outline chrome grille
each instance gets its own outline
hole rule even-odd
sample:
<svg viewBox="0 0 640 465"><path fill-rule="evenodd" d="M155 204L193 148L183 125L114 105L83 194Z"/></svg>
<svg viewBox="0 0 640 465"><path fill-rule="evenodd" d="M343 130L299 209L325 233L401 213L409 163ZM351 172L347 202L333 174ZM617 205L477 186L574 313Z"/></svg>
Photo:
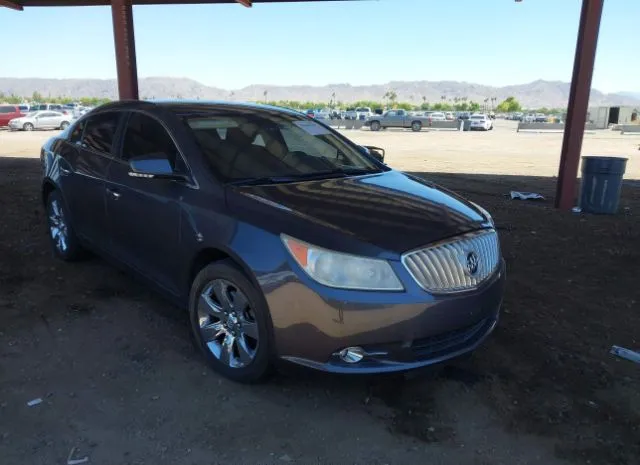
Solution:
<svg viewBox="0 0 640 465"><path fill-rule="evenodd" d="M498 235L494 229L488 229L456 237L450 240L421 249L406 253L402 258L402 262L415 280L424 289L433 293L454 293L474 289L494 273L499 263L500 255Z"/></svg>

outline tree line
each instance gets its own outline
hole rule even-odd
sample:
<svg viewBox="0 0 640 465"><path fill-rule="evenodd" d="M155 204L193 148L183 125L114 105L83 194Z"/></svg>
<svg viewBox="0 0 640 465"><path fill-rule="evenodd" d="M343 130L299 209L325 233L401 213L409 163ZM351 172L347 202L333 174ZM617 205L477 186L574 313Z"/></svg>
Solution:
<svg viewBox="0 0 640 465"><path fill-rule="evenodd" d="M6 94L0 91L0 103L17 104L21 104L25 102L34 103L66 104L71 103L78 102L86 106L95 106L112 101L108 98L88 97L75 98L69 97L56 97L48 95L46 97L36 91L30 97L18 96L14 94Z"/></svg>
<svg viewBox="0 0 640 465"><path fill-rule="evenodd" d="M263 101L256 103L262 103L299 110L328 108L333 109L341 109L363 107L368 107L373 110L380 109L403 109L409 111L460 111L477 112L482 110L489 111L488 98L482 103L476 102L465 97L456 97L452 99L448 99L443 95L439 102L428 102L426 97L422 97L422 103L418 104L398 101L397 93L393 91L385 93L382 101L370 100L361 100L354 102L347 102L337 101L334 93L329 101L268 100L266 92ZM30 97L18 96L13 94L7 95L0 91L0 103L19 104L25 102L64 104L76 102L86 106L97 106L112 100L108 98L88 97L75 98L60 96L55 97L50 95L44 96L38 92L34 92ZM513 97L509 97L495 106L495 111L499 113L515 113L523 110L521 104ZM529 110L543 113L551 113L565 111L561 109L539 108L541 109Z"/></svg>

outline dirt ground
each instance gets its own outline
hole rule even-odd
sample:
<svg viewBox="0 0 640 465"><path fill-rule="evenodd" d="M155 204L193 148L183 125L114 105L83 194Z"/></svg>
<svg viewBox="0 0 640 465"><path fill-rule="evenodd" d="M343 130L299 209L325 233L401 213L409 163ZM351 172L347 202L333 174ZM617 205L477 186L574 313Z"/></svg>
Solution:
<svg viewBox="0 0 640 465"><path fill-rule="evenodd" d="M608 355L612 344L640 349L640 185L639 138L600 134L585 136L585 153L630 156L620 213L609 218L556 212L552 205L561 135L554 134L517 134L503 121L502 126L490 133L453 133L354 132L349 134L360 142L386 147L390 165L425 176L478 202L494 213L508 266L508 286L500 325L491 339L472 357L436 375L343 378L296 370L287 371L263 386L241 386L225 380L208 370L190 342L187 317L129 277L97 258L71 265L54 260L48 246L39 196L38 144L52 133L0 133L0 360L0 464L65 464L71 448L78 448L75 458L89 457L89 464L266 464L270 463L403 464L560 464L564 463L630 465L640 464L640 366ZM512 202L503 195L514 188L539 192L548 197L542 202ZM42 397L43 403L28 408L27 401Z"/></svg>

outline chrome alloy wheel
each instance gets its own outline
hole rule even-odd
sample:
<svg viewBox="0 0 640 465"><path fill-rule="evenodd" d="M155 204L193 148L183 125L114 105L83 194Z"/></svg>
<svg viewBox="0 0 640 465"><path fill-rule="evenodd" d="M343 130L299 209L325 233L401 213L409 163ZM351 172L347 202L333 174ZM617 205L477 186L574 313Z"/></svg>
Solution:
<svg viewBox="0 0 640 465"><path fill-rule="evenodd" d="M58 200L53 200L50 205L49 218L49 226L51 238L52 238L55 245L59 252L64 253L68 250L68 226L66 222L63 210Z"/></svg>
<svg viewBox="0 0 640 465"><path fill-rule="evenodd" d="M256 356L258 345L258 325L255 319L255 315L246 296L232 283L223 279L215 279L207 284L200 295L197 305L198 323L200 334L204 343L212 354L219 360L226 365L233 368L241 368L250 364Z"/></svg>

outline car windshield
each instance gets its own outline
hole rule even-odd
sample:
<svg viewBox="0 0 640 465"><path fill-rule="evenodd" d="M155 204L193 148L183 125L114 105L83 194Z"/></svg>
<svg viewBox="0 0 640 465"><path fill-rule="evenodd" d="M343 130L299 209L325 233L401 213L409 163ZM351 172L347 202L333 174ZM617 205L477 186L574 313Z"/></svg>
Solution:
<svg viewBox="0 0 640 465"><path fill-rule="evenodd" d="M250 182L254 180L266 180L265 182L283 182L299 179L343 176L379 172L385 169L353 145L347 142L334 132L316 121L303 119L296 115L276 112L237 111L209 113L198 115L184 115L184 119L213 169L228 182Z"/></svg>

